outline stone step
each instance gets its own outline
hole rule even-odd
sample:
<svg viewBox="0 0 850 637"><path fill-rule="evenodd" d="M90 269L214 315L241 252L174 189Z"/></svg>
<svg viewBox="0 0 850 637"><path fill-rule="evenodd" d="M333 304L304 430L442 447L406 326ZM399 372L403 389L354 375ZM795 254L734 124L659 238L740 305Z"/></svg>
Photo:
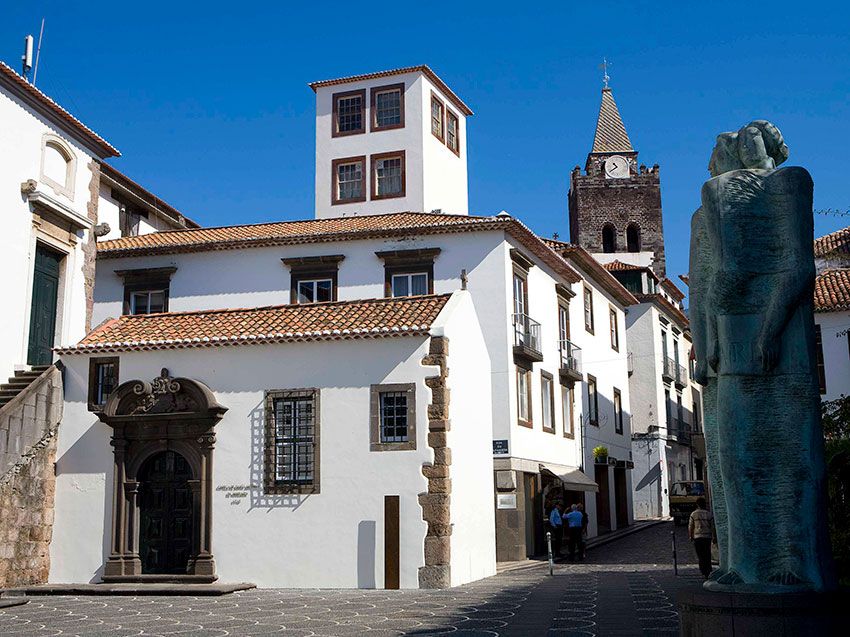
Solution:
<svg viewBox="0 0 850 637"><path fill-rule="evenodd" d="M17 389L21 390L29 386L33 382L28 379L16 379L10 378L8 383L0 384L0 389Z"/></svg>

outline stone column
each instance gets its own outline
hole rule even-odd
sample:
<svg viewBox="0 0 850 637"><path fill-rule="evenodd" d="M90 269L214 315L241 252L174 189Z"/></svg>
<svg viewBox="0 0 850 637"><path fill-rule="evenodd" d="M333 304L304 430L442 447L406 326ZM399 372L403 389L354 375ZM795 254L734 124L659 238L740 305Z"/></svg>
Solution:
<svg viewBox="0 0 850 637"><path fill-rule="evenodd" d="M104 576L124 575L124 545L125 485L125 458L128 442L124 439L113 436L111 443L114 449L113 470L113 501L111 521L111 545L110 554L104 567Z"/></svg>
<svg viewBox="0 0 850 637"><path fill-rule="evenodd" d="M127 480L125 484L126 502L126 529L124 535L126 542L124 553L124 574L138 575L142 572L139 550L139 505L138 500L140 484L134 480Z"/></svg>
<svg viewBox="0 0 850 637"><path fill-rule="evenodd" d="M215 576L215 564L211 549L213 488L212 459L215 440L215 433L209 432L198 439L201 446L201 467L198 504L200 508L198 522L199 531L198 540L198 553L195 563L195 574Z"/></svg>

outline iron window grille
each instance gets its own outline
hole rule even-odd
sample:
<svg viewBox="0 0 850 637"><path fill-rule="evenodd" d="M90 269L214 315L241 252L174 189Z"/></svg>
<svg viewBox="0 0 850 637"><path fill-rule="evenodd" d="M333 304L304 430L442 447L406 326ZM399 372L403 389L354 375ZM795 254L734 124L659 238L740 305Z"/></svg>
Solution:
<svg viewBox="0 0 850 637"><path fill-rule="evenodd" d="M318 492L318 389L267 391L266 409L267 427L266 492Z"/></svg>
<svg viewBox="0 0 850 637"><path fill-rule="evenodd" d="M405 384L392 384L372 385L370 391L371 451L416 450L415 383Z"/></svg>

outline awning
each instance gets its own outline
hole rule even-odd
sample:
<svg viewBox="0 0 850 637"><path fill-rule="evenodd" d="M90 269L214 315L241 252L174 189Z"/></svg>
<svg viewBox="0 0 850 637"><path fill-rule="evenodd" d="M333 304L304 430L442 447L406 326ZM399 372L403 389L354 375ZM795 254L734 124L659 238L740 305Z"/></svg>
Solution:
<svg viewBox="0 0 850 637"><path fill-rule="evenodd" d="M573 467L550 464L541 464L540 469L541 473L547 473L554 476L562 481L565 489L575 491L599 492L598 484L577 467Z"/></svg>

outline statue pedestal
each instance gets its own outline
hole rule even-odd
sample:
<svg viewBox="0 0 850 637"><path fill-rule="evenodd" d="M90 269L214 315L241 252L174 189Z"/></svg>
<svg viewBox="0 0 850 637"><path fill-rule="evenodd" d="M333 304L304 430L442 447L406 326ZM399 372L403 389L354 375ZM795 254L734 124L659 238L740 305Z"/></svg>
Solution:
<svg viewBox="0 0 850 637"><path fill-rule="evenodd" d="M686 637L751 636L772 636L793 635L825 637L831 635L847 635L850 625L850 591L845 590L828 593L767 594L761 593L716 593L694 588L680 593L677 599L681 623L681 635Z"/></svg>

